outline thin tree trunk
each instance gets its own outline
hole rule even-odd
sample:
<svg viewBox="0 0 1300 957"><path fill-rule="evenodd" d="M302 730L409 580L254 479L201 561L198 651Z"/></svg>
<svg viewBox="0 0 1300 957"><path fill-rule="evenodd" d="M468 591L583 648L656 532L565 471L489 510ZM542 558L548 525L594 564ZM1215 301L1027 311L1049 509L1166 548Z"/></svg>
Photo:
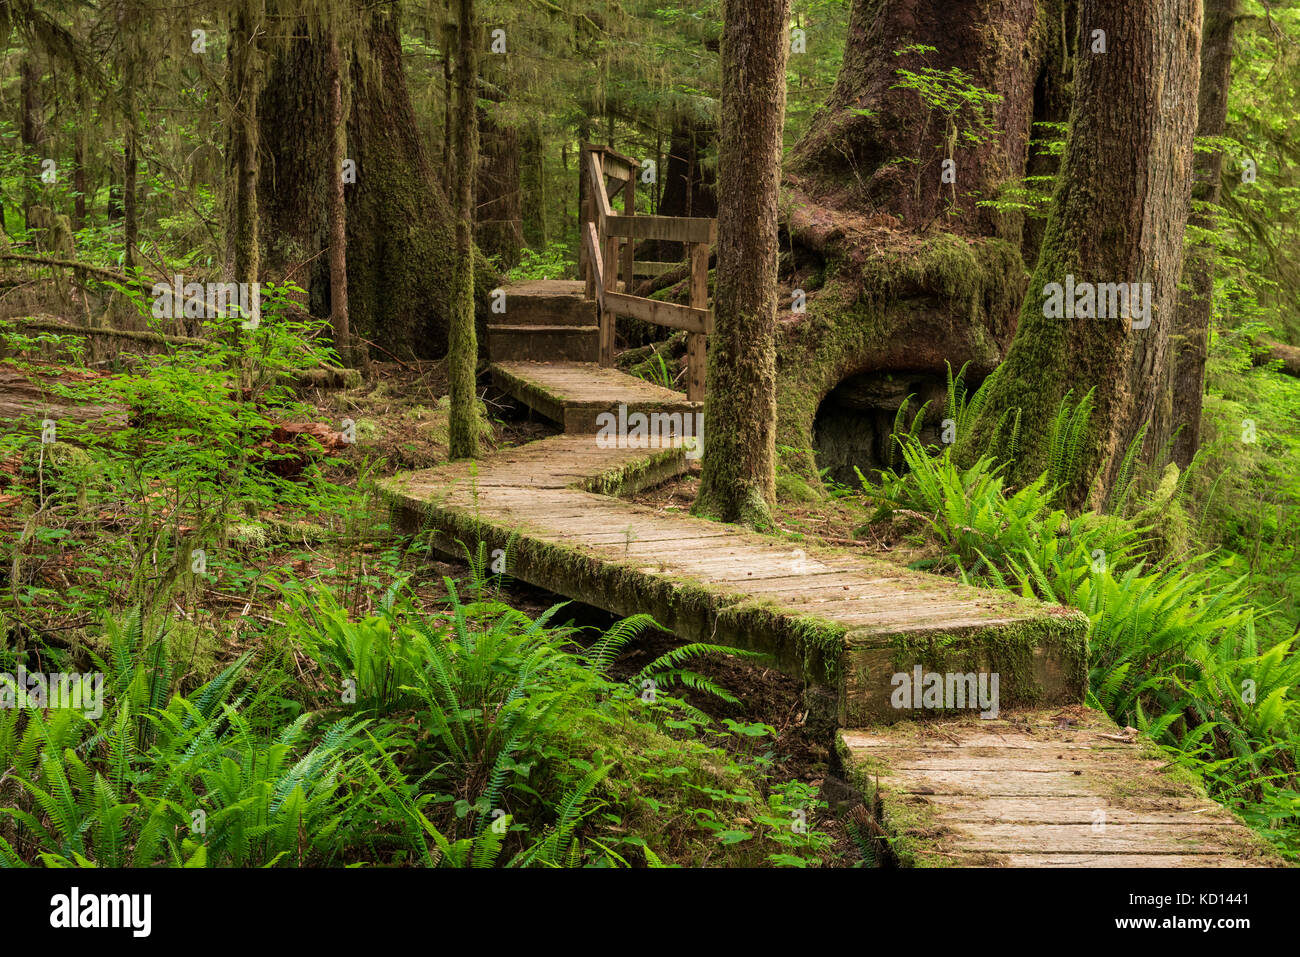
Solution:
<svg viewBox="0 0 1300 957"><path fill-rule="evenodd" d="M136 135L133 128L134 120L130 119L125 133L123 201L124 219L124 265L128 274L134 266L135 258L134 251L136 247L138 235ZM126 107L129 114L133 109L133 96L126 97Z"/></svg>
<svg viewBox="0 0 1300 957"><path fill-rule="evenodd" d="M723 0L721 135L719 169L719 230L715 306L715 333L710 339L702 482L695 510L725 520L760 526L770 525L769 506L775 495L776 362L775 343L778 249L778 208L785 99L785 73L789 50L790 0Z"/></svg>
<svg viewBox="0 0 1300 957"><path fill-rule="evenodd" d="M480 155L475 192L476 245L485 255L496 256L503 268L510 268L518 264L523 243L523 212L521 194L520 137L516 128L497 124L486 110L477 110L480 126Z"/></svg>
<svg viewBox="0 0 1300 957"><path fill-rule="evenodd" d="M23 177L23 193L22 206L25 229L32 229L31 208L37 203L36 184L40 182L41 158L40 154L45 142L45 129L40 89L41 72L36 63L33 55L23 58L20 68L20 91L22 103L21 137L24 148L30 158L30 168L27 175Z"/></svg>
<svg viewBox="0 0 1300 957"><path fill-rule="evenodd" d="M246 0L238 12L234 41L240 46L236 64L236 142L235 155L237 175L235 265L236 280L242 282L256 282L260 272L260 228L257 190L259 177L258 152L259 141L256 48L256 33L261 27L264 0Z"/></svg>
<svg viewBox="0 0 1300 957"><path fill-rule="evenodd" d="M122 7L121 24L125 59L123 73L123 107L126 123L124 132L123 171L124 268L129 274L135 264L135 252L138 236L137 181L137 120L135 103L137 76L137 59L139 47L135 40L137 21L134 0L129 0Z"/></svg>
<svg viewBox="0 0 1300 957"><path fill-rule="evenodd" d="M1077 25L1080 51L1075 66L1075 97L1065 155L1039 258L1007 358L990 379L987 403L968 437L958 436L960 456L967 460L986 451L1008 455L1009 424L1019 415L1019 447L1010 471L1013 481L1029 481L1048 468L1051 426L1061 402L1071 390L1075 401L1094 388L1094 410L1076 473L1062 493L1065 506L1101 505L1117 479L1127 449L1151 420L1164 387L1168 340L1175 312L1182 240L1188 214L1199 63L1201 0L1135 0L1119 6L1106 0L1081 0ZM1136 284L1149 289L1148 311L1136 302L1125 317L1118 307L1104 319L1088 315L1083 284ZM1106 30L1107 53L1091 53L1093 29ZM1069 312L1064 312L1065 291L1073 283L1077 294Z"/></svg>
<svg viewBox="0 0 1300 957"><path fill-rule="evenodd" d="M475 0L459 0L456 76L456 116L458 169L456 179L455 204L456 226L452 290L453 302L447 359L450 397L449 452L451 459L477 456L479 424L476 389L477 346L475 324L473 224L474 214L474 190L478 158L478 131L476 101L477 66Z"/></svg>
<svg viewBox="0 0 1300 957"><path fill-rule="evenodd" d="M521 175L521 199L524 239L530 246L544 249L548 239L545 164L545 139L540 125L535 118L524 128L521 138L522 166Z"/></svg>
<svg viewBox="0 0 1300 957"><path fill-rule="evenodd" d="M88 184L86 172L87 156L87 131L90 127L89 118L90 105L83 93L80 99L80 107L85 121L78 124L75 136L74 155L73 187L75 192L73 216L71 225L74 232L81 230L85 226L86 214L86 195Z"/></svg>
<svg viewBox="0 0 1300 957"><path fill-rule="evenodd" d="M331 120L333 131L333 149L331 154L329 253L331 322L335 350L344 366L351 366L354 361L349 325L347 276L346 269L346 237L347 219L343 167L346 157L347 128L346 121L347 112L344 86L349 81L350 71L342 67L337 31L331 31L328 67L330 74L331 104Z"/></svg>
<svg viewBox="0 0 1300 957"><path fill-rule="evenodd" d="M1201 244L1188 250L1184 263L1184 284L1189 287L1180 291L1172 348L1173 352L1169 433L1176 431L1171 456L1180 467L1188 466L1200 445L1201 420L1214 278L1212 246ZM1235 23L1240 11L1240 0L1204 0L1205 22L1203 30L1197 137L1221 136L1225 133ZM1195 155L1195 179L1192 202L1216 205L1220 200L1223 163L1223 152L1216 150ZM1201 229L1214 229L1214 215L1193 210L1189 222Z"/></svg>
<svg viewBox="0 0 1300 957"><path fill-rule="evenodd" d="M450 23L444 30L443 82L444 98L443 145L442 162L442 174L445 181L450 182L452 178L451 169L451 150L454 133L453 125L454 113L453 64L451 45L453 40Z"/></svg>

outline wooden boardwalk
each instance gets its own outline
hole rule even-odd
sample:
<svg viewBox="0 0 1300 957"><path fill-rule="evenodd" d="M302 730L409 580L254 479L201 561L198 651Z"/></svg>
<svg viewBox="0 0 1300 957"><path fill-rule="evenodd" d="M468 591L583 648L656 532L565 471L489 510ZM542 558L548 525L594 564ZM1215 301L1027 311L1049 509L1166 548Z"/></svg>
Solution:
<svg viewBox="0 0 1300 957"><path fill-rule="evenodd" d="M468 462L394 476L382 485L400 511L429 531L440 550L461 555L481 541L505 554L508 575L619 615L647 613L682 638L763 651L783 670L805 680L806 723L839 731L842 769L867 797L872 832L897 862L913 866L975 866L1257 864L1269 861L1250 832L1181 779L1160 770L1135 747L1099 736L1119 733L1107 717L1081 708L1087 680L1086 618L1075 611L916 572L850 550L825 548L641 506L616 496L664 482L691 466L680 435L659 435L632 442L596 433L601 414L638 411L685 415L699 409L679 394L593 363L522 361L513 357L491 367L494 381L515 399L563 425L566 433ZM948 699L948 710L901 708L894 693L898 678L915 672L998 680L989 719L974 717L975 700Z"/></svg>
<svg viewBox="0 0 1300 957"><path fill-rule="evenodd" d="M693 640L710 640L767 652L785 670L812 680L833 697L823 705L840 725L901 716L890 706L890 677L898 667L944 662L947 670L1000 672L1002 705L1068 704L1081 700L1084 680L1083 618L1075 613L1030 602L1008 593L974 589L858 554L780 539L685 515L664 513L610 496L660 483L688 467L681 440L651 441L648 448L600 448L593 434L565 434L495 454L473 465L459 463L394 477L386 487L402 506L422 515L444 550L463 554L462 545L482 540L505 551L510 575L621 615L647 611L668 629Z"/></svg>
<svg viewBox="0 0 1300 957"><path fill-rule="evenodd" d="M1121 734L1105 715L1080 706L1004 713L994 720L965 718L840 731L841 756L874 813L862 829L874 835L883 856L905 866L1114 867L1237 867L1278 866L1280 862L1250 831L1187 778L1171 771L1155 750L1135 736Z"/></svg>

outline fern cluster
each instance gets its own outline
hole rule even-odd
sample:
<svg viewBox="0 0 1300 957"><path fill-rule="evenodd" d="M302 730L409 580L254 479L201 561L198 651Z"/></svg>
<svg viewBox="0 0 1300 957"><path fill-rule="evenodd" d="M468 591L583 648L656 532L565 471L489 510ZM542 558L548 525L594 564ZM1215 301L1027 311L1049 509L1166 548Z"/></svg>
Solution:
<svg viewBox="0 0 1300 957"><path fill-rule="evenodd" d="M788 833L787 803L762 807L756 783L723 752L691 739L694 728L717 727L706 714L671 694L677 688L738 704L736 696L689 666L700 657L749 654L704 643L674 648L622 681L612 676L614 663L633 640L658 626L645 615L621 621L586 647L571 628L554 624L560 605L533 619L499 601L481 548L470 553L472 576L467 586L445 579L448 598L441 614L431 614L402 579L386 590L373 616L355 617L327 588L283 585L285 623L263 640L260 654L246 653L190 692L183 694L164 626L149 626L139 610L105 620L105 653L94 665L104 675L106 709L97 720L71 709L0 709L0 864L8 866L314 866L364 863L427 866L659 866L681 849L663 845L646 815L662 805L641 788L660 771L690 760L699 771L668 782L667 797L686 808L683 839L723 850L753 846L752 860L802 865L816 859L828 840L819 831ZM669 757L666 763L617 743L629 736L651 741ZM772 730L731 722L735 734ZM755 831L734 824L748 808ZM798 806L816 806L815 794L800 794Z"/></svg>
<svg viewBox="0 0 1300 957"><path fill-rule="evenodd" d="M1078 449L1076 436L1090 400L1058 413L1054 427L1052 472L1009 494L991 457L962 471L946 451L934 457L916 441L902 445L908 473L865 488L887 512L903 509L922 517L942 556L916 564L955 568L964 581L1016 590L1024 595L1077 607L1090 617L1090 703L1146 733L1180 763L1200 774L1218 797L1231 805L1290 856L1300 859L1300 833L1294 824L1300 804L1300 655L1294 651L1295 635L1266 645L1259 640L1256 627L1271 614L1250 601L1246 576L1234 572L1232 561L1206 554L1151 564L1161 556L1150 524L1183 490L1176 470L1142 503L1135 520L1116 515L1133 489L1132 456L1126 456L1121 496L1112 503L1115 513L1069 515L1053 506L1051 479L1067 479Z"/></svg>

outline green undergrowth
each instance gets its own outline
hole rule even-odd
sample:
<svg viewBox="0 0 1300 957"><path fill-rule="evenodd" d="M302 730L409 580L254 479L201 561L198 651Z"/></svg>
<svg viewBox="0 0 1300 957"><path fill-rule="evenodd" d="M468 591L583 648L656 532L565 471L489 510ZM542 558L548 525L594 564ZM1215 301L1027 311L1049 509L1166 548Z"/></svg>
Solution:
<svg viewBox="0 0 1300 957"><path fill-rule="evenodd" d="M1089 704L1106 710L1119 724L1137 726L1175 763L1195 773L1217 799L1231 807L1290 859L1300 862L1300 656L1294 652L1295 635L1274 603L1260 600L1238 554L1210 548L1197 541L1186 480L1173 465L1145 483L1125 480L1109 511L1071 515L1054 505L1055 489L1047 473L1022 488L1009 488L1002 477L1003 467L987 456L966 469L954 463L949 448L939 451L904 435L900 445L907 470L881 472L878 482L863 481L864 496L876 504L876 519L891 516L912 524L914 538L929 543L929 555L914 565L1081 610L1089 617ZM1062 411L1061 443L1054 445L1054 469L1062 468L1056 454L1068 454L1070 414Z"/></svg>
<svg viewBox="0 0 1300 957"><path fill-rule="evenodd" d="M40 657L41 670L102 674L102 713L49 700L0 710L0 761L9 771L0 787L0 864L61 866L525 866L820 865L828 860L830 838L815 825L825 806L813 787L776 778L773 728L761 723L715 720L677 695L684 690L736 704L735 695L689 667L696 658L743 652L698 643L668 651L625 680L610 676L613 661L654 622L643 616L622 621L590 644L556 621L560 605L533 619L501 602L498 578L485 575L486 553L479 551L468 583L445 582L448 599L431 608L399 579L389 585L373 614L358 616L320 584L282 583L282 614L251 649L188 689L181 678L192 666L171 622L132 612L106 617L99 642ZM11 674L23 662L9 654L3 668Z"/></svg>

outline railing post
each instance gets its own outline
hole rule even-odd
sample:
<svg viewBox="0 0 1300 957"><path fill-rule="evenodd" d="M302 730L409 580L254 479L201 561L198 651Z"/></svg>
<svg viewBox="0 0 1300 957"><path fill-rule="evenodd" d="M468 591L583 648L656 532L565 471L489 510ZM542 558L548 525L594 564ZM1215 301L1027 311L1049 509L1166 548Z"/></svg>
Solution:
<svg viewBox="0 0 1300 957"><path fill-rule="evenodd" d="M600 314L600 365L611 368L614 364L615 338L615 313L609 309L601 309ZM603 252L604 276L604 289L608 292L617 292L619 250L617 237L605 237L605 248Z"/></svg>
<svg viewBox="0 0 1300 957"><path fill-rule="evenodd" d="M587 249L587 238L586 229L588 224L596 220L595 212L590 195L585 195L582 211L582 223L581 228L583 232L579 258L580 274L585 281L585 299L591 300L596 298L596 277L594 265L590 260Z"/></svg>
<svg viewBox="0 0 1300 957"><path fill-rule="evenodd" d="M621 273L622 272L624 283L623 291L629 294L633 294L635 282L633 272L634 240L629 239L624 242ZM635 198L636 176L634 171L625 184L623 189L624 197L624 216L635 216Z"/></svg>
<svg viewBox="0 0 1300 957"><path fill-rule="evenodd" d="M579 156L579 199L580 221L579 228L581 233L585 228L585 223L591 221L595 214L587 184L589 176L587 168L590 156L590 152L586 145L580 145ZM587 280L587 298L593 298L594 288L590 275L585 242L579 245L579 275Z"/></svg>
<svg viewBox="0 0 1300 957"><path fill-rule="evenodd" d="M694 402L703 402L705 397L707 363L706 354L706 336L701 333L687 333L687 400ZM710 246L707 242L690 244L690 274L691 280L689 305L694 308L708 309L708 267Z"/></svg>

